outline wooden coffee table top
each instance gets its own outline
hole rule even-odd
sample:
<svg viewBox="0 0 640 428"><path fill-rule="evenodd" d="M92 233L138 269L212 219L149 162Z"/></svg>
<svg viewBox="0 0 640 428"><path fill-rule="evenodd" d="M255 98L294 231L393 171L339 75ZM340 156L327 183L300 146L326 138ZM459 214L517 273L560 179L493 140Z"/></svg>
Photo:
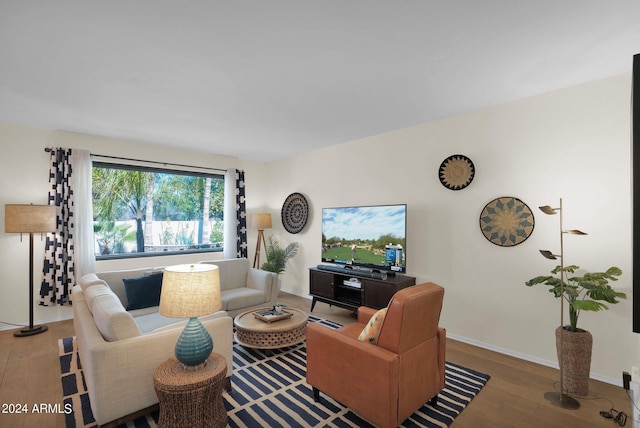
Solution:
<svg viewBox="0 0 640 428"><path fill-rule="evenodd" d="M254 309L242 313L236 316L234 323L237 329L241 329L247 331L259 333L272 333L288 331L295 329L306 324L308 320L308 315L304 312L294 308L284 308L283 311L293 313L293 316L289 318L272 322L265 322L255 317L254 312L270 309L269 307Z"/></svg>

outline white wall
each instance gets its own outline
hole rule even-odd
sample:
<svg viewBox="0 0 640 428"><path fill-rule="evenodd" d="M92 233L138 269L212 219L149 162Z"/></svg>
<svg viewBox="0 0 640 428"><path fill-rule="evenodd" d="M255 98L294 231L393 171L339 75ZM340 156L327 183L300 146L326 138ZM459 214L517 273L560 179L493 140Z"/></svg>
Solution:
<svg viewBox="0 0 640 428"><path fill-rule="evenodd" d="M308 267L320 263L321 215L322 207L399 203L408 203L407 272L421 281L435 281L446 288L442 323L450 335L542 363L556 364L553 330L559 323L559 303L544 288L530 289L523 284L526 280L549 272L556 264L539 255L539 248L559 252L559 217L546 216L536 208L541 205L557 206L563 197L565 227L582 229L590 235L565 237L565 262L591 270L602 270L616 264L625 274L615 287L628 294L628 299L602 313L582 313L578 324L594 334L592 373L600 379L620 383L621 371L638 364L638 337L631 332L630 74L539 96L308 153L270 164L271 210L276 215L288 193L299 191L308 197L312 211L308 225L298 236L279 230L285 242L300 241L303 251L283 278L283 288L299 294L308 294ZM499 196L517 196L535 212L535 230L528 240L515 247L499 247L486 240L479 230L479 214L488 202ZM458 192L445 189L438 180L438 166L447 156L459 153L469 156L476 166L476 177L469 187Z"/></svg>
<svg viewBox="0 0 640 428"><path fill-rule="evenodd" d="M244 169L253 165L234 158L191 152L129 141L110 139L69 132L45 130L4 123L0 123L0 140L4 152L0 159L0 222L4 225L4 205L8 203L26 203L47 204L49 156L44 147L66 147L91 150L91 153L224 169L232 167ZM6 234L3 225L0 239L0 329L14 328L11 324L28 324L29 317L28 276L28 235L20 242L19 234ZM34 301L34 317L36 324L70 318L72 309L68 306L37 306L42 268L41 255L44 249L44 244L37 235L34 240ZM97 262L98 271L115 269L174 264L202 260L202 254L190 256L157 257ZM222 258L222 253L213 253L207 258ZM250 181L247 185L259 185Z"/></svg>
<svg viewBox="0 0 640 428"><path fill-rule="evenodd" d="M579 324L594 334L593 376L619 384L621 371L640 364L640 340L631 331L630 73L625 75L331 147L267 164L78 134L36 129L0 123L0 140L4 149L0 162L0 203L46 203L48 156L42 149L47 146L86 148L95 153L223 168L236 167L247 171L247 212L272 212L274 228L265 233L278 237L282 245L298 240L302 248L283 276L283 289L297 294L308 295L308 268L320 263L320 219L322 207L368 204L408 203L409 215L407 245L408 273L421 281L435 281L446 288L442 324L451 336L543 363L555 364L553 331L559 320L559 303L543 289L529 289L523 284L528 278L548 272L555 264L539 256L538 249L558 250L558 218L545 216L535 207L547 204L556 206L560 197L564 198L565 226L589 231L589 237L566 237L566 261L594 271L616 264L625 272L617 287L630 297L604 313L582 313ZM4 233L0 233L0 321L26 323L28 318L28 241L21 243L18 235ZM479 231L478 217L485 204L499 196L516 196L532 208L537 223L531 238L516 247L504 248L489 243ZM472 185L461 191L446 190L437 179L438 168L443 159L459 152L472 158L478 171ZM310 221L301 233L292 235L283 230L280 215L282 203L291 192L303 192L310 204ZM154 264L172 264L191 260L159 258L99 263L98 271ZM36 307L36 320L45 321L69 317L69 308ZM249 229L249 258L253 260L256 233ZM41 266L35 266L37 293Z"/></svg>

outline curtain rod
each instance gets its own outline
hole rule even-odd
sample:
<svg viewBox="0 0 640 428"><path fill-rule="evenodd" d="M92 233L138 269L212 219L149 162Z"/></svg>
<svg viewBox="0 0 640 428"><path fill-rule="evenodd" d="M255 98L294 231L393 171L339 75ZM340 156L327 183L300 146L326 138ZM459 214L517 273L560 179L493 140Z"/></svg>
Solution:
<svg viewBox="0 0 640 428"><path fill-rule="evenodd" d="M141 162L169 166L193 168L208 170L226 172L226 169L215 168L198 166L165 162L145 160L130 158L107 155L95 154L90 154L93 156L110 159L124 160L128 161ZM49 147L45 147L44 152L51 152L53 149Z"/></svg>

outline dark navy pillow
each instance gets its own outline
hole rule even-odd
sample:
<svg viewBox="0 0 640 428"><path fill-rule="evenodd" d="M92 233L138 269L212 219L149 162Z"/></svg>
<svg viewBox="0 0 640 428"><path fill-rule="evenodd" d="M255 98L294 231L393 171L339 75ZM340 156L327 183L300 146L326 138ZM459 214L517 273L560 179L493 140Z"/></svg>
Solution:
<svg viewBox="0 0 640 428"><path fill-rule="evenodd" d="M140 309L159 305L163 278L163 272L135 278L123 279L128 303L126 310Z"/></svg>

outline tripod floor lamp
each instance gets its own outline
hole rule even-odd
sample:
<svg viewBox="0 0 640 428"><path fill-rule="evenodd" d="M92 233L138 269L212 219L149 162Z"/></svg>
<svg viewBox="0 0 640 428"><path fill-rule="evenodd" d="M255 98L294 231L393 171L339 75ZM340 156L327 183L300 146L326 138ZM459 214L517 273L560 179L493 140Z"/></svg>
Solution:
<svg viewBox="0 0 640 428"><path fill-rule="evenodd" d="M34 326L33 302L34 298L33 265L33 234L52 232L56 230L56 217L57 207L50 205L33 205L5 204L5 233L28 233L30 246L29 255L29 326L15 332L14 336L18 337L31 336L47 331L47 326Z"/></svg>
<svg viewBox="0 0 640 428"><path fill-rule="evenodd" d="M271 214L267 213L261 213L257 214L251 214L251 227L258 230L256 249L254 258L253 267L259 269L260 267L260 259L261 243L264 247L266 253L266 244L264 240L264 229L268 229L272 227L272 221Z"/></svg>
<svg viewBox="0 0 640 428"><path fill-rule="evenodd" d="M580 403L574 398L564 393L563 377L564 345L563 347L564 311L564 286L565 282L564 259L564 234L583 235L587 234L579 230L564 230L563 225L562 198L560 198L560 204L558 208L553 208L549 206L543 206L539 207L542 212L549 215L559 214L560 226L560 254L557 255L548 250L540 250L540 252L545 258L555 260L560 258L560 321L559 352L560 388L559 392L554 391L545 393L545 399L553 404L562 408L574 410L580 408Z"/></svg>

